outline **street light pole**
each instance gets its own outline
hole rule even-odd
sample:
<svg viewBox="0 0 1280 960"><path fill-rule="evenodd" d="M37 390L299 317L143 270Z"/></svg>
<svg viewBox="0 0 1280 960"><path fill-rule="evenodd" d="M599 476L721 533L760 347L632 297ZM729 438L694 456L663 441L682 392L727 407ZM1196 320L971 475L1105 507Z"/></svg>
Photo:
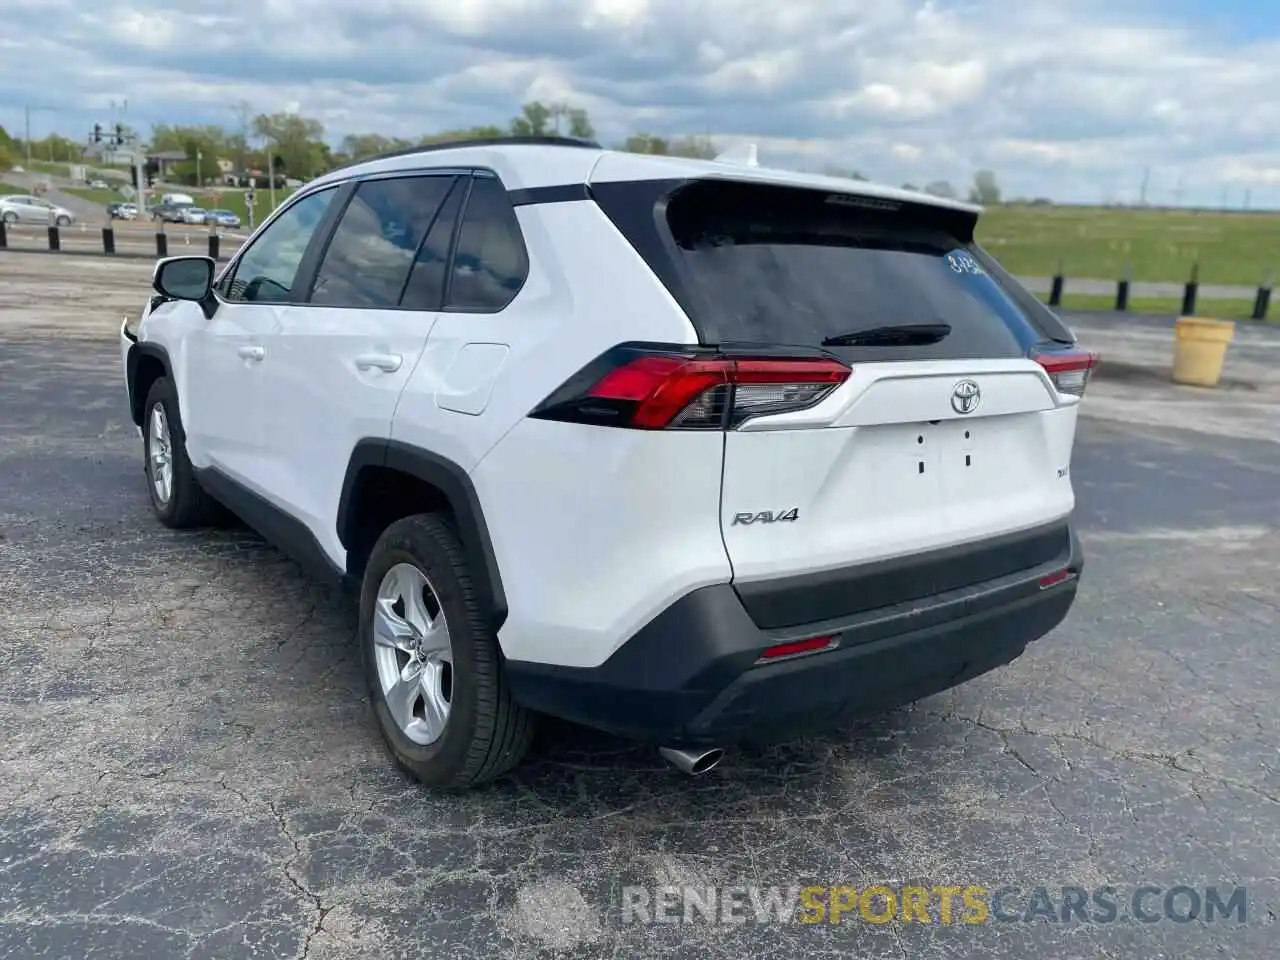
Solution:
<svg viewBox="0 0 1280 960"><path fill-rule="evenodd" d="M273 213L276 207L275 190L275 156L272 141L268 140L268 155L269 193L270 211Z"/></svg>

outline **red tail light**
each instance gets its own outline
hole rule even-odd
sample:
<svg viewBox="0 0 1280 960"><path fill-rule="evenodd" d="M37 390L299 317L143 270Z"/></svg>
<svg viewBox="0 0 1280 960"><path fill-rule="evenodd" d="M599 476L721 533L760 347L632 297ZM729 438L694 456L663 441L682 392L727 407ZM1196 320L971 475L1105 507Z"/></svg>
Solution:
<svg viewBox="0 0 1280 960"><path fill-rule="evenodd" d="M1082 397L1092 372L1101 356L1096 352L1079 349L1058 350L1035 353L1032 357L1043 366L1060 393Z"/></svg>
<svg viewBox="0 0 1280 960"><path fill-rule="evenodd" d="M848 378L852 369L830 357L771 357L723 355L677 347L665 349L626 345L609 352L563 386L530 415L541 418L645 429L728 429L757 416L802 410L817 404Z"/></svg>

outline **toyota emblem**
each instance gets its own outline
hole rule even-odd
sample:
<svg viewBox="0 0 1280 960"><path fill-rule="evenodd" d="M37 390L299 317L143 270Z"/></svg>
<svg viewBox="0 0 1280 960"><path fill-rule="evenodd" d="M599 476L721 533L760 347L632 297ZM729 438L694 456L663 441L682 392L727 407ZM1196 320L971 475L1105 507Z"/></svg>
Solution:
<svg viewBox="0 0 1280 960"><path fill-rule="evenodd" d="M951 400L951 406L956 413L963 415L970 414L978 408L981 400L981 390L977 383L971 380L962 380L954 385Z"/></svg>

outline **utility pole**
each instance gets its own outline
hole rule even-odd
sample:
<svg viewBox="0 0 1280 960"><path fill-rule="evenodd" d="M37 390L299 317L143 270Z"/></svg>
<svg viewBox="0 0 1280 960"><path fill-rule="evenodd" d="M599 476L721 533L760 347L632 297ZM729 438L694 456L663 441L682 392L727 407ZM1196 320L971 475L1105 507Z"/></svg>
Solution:
<svg viewBox="0 0 1280 960"><path fill-rule="evenodd" d="M1147 204L1147 198L1150 176L1150 168L1146 166L1141 184L1139 205L1145 207Z"/></svg>
<svg viewBox="0 0 1280 960"><path fill-rule="evenodd" d="M238 161L239 171L242 175L247 169L247 150L249 134L249 123L250 105L244 101L239 101L233 109L239 121L240 135L240 145Z"/></svg>
<svg viewBox="0 0 1280 960"><path fill-rule="evenodd" d="M1174 191L1174 206L1180 206L1182 197L1184 192L1183 183L1183 174L1180 172L1177 179Z"/></svg>
<svg viewBox="0 0 1280 960"><path fill-rule="evenodd" d="M1251 193L1251 189L1246 188L1244 192L1242 208L1247 211L1250 207Z"/></svg>

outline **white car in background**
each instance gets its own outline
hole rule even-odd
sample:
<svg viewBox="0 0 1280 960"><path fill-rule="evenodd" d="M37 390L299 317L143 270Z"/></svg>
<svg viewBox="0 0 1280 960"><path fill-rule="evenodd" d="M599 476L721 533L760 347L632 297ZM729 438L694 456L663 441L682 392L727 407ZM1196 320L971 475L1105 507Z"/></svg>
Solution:
<svg viewBox="0 0 1280 960"><path fill-rule="evenodd" d="M37 223L64 227L73 224L76 218L72 211L35 196L22 195L0 197L0 220L7 224L20 223Z"/></svg>
<svg viewBox="0 0 1280 960"><path fill-rule="evenodd" d="M206 220L206 212L203 208L192 206L182 209L182 222L188 224L204 224Z"/></svg>

